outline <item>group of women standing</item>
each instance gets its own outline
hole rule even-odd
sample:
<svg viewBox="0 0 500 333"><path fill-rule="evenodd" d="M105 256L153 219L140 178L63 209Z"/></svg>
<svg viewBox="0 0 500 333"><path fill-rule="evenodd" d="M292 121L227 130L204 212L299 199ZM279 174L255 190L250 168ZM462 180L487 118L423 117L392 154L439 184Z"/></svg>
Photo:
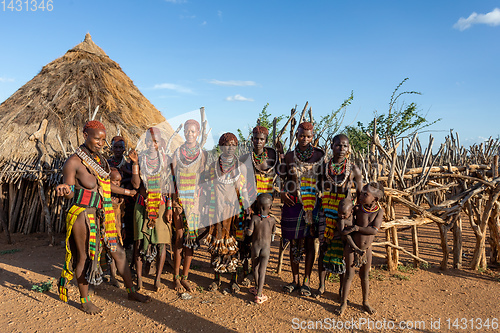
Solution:
<svg viewBox="0 0 500 333"><path fill-rule="evenodd" d="M342 244L335 235L338 205L339 201L349 195L354 182L357 189L361 188L361 174L358 168L350 162L348 138L341 135L333 139L331 159L325 161L325 152L312 145L314 131L312 123L301 123L296 134L298 145L284 155L267 146L268 129L258 126L253 129L252 137L253 151L237 158L238 140L233 133L224 133L219 140L220 154L213 163L207 164L208 155L199 144L200 126L196 120L188 120L184 125L185 142L170 155L165 152L166 141L159 129L152 127L146 133L143 149L129 152L129 166L131 189L109 185L110 165L100 153L106 138L104 126L96 121L89 121L84 128L85 143L67 161L63 170L63 183L56 188L58 194L72 200L73 205L67 216L67 251L64 269L59 285L60 298L67 301L67 283L75 273L80 291L82 311L93 313L101 311L88 298L88 283L99 283L99 254L102 246L109 250L126 285L129 298L143 302L151 300L136 291L123 248L116 240L117 230L107 202L112 193L136 198L134 209L134 247L138 289L142 288L142 264L148 262L157 261L155 288L161 289L160 277L166 254L166 244L172 244L174 263L173 286L176 291L192 291L188 276L193 253L199 246L200 239L204 236L214 273L214 279L208 289L215 290L220 287L222 273L231 273L231 291L239 291L238 273L244 268L243 284L249 285L249 239L245 237L244 229L252 211L252 204L259 193L275 193L278 176L282 178L280 194L283 205L281 223L282 237L290 241L290 261L293 280L283 288L287 293L298 289L303 296L312 295L309 283L314 261L314 239L319 238L322 242L319 267L320 277L320 293L324 292L326 270L336 273L343 273ZM302 282L299 277L299 264L305 256L305 272Z"/></svg>

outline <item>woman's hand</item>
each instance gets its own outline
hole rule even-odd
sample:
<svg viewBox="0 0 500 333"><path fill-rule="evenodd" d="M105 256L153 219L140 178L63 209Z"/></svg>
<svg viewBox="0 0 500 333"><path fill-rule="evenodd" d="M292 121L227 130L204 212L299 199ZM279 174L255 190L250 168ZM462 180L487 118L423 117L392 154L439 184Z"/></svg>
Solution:
<svg viewBox="0 0 500 333"><path fill-rule="evenodd" d="M69 195L72 191L70 186L66 184L61 184L56 187L56 195L59 196L65 196Z"/></svg>

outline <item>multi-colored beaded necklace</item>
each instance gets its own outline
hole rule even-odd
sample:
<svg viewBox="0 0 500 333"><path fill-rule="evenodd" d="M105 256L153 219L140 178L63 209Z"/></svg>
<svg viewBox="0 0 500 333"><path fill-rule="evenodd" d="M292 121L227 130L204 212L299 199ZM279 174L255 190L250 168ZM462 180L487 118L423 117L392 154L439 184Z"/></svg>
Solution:
<svg viewBox="0 0 500 333"><path fill-rule="evenodd" d="M335 164L330 160L326 174L328 179L333 185L337 186L342 187L350 177L351 167L350 158L345 158L342 162ZM337 176L343 175L341 174L345 174L341 181L337 181ZM335 179L332 177L334 175Z"/></svg>
<svg viewBox="0 0 500 333"><path fill-rule="evenodd" d="M310 159L313 155L314 151L314 147L310 144L308 144L308 145L304 151L302 151L297 147L299 146L296 147L295 152L296 157L302 162L305 162Z"/></svg>
<svg viewBox="0 0 500 333"><path fill-rule="evenodd" d="M193 147L189 147L185 144L183 144L180 148L180 152L187 162L190 162L196 159L198 156L200 152L200 147L199 143L195 143L197 144Z"/></svg>
<svg viewBox="0 0 500 333"><path fill-rule="evenodd" d="M109 178L109 166L106 160L98 153L93 153L83 144L75 150L75 153L84 161L101 177L105 179Z"/></svg>
<svg viewBox="0 0 500 333"><path fill-rule="evenodd" d="M375 204L375 207L371 208L365 208L365 205L361 205L362 210L366 213L372 213L377 212L380 208L378 204Z"/></svg>
<svg viewBox="0 0 500 333"><path fill-rule="evenodd" d="M236 164L237 159L236 159L234 155L233 155L226 157L223 155L222 154L219 158L219 165L221 170L223 174L225 174L233 170Z"/></svg>
<svg viewBox="0 0 500 333"><path fill-rule="evenodd" d="M268 155L267 150L265 147L262 153L258 155L253 150L252 154L254 162L258 165L261 164L268 159Z"/></svg>

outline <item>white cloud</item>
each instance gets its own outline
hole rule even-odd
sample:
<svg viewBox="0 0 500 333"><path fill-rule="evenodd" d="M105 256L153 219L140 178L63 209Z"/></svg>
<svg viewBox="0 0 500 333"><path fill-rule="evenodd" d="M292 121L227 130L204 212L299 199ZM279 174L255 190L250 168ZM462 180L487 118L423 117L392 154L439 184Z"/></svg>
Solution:
<svg viewBox="0 0 500 333"><path fill-rule="evenodd" d="M152 88L155 89L164 89L173 90L180 93L193 93L193 92L190 88L184 87L180 85L169 83L163 83L161 84L157 84Z"/></svg>
<svg viewBox="0 0 500 333"><path fill-rule="evenodd" d="M180 19L195 19L196 17L196 15L180 15Z"/></svg>
<svg viewBox="0 0 500 333"><path fill-rule="evenodd" d="M227 101L247 101L251 102L255 101L251 98L247 98L241 95L237 94L234 96L225 97Z"/></svg>
<svg viewBox="0 0 500 333"><path fill-rule="evenodd" d="M204 21L200 24L203 26L207 25L207 21Z"/></svg>
<svg viewBox="0 0 500 333"><path fill-rule="evenodd" d="M209 81L209 83L222 86L254 86L257 84L253 81L239 81L235 80L223 81L212 79L214 80Z"/></svg>
<svg viewBox="0 0 500 333"><path fill-rule="evenodd" d="M478 14L474 12L467 18L461 17L453 26L453 28L463 31L469 28L475 24L486 24L492 26L496 26L500 25L500 8L495 8L494 10L488 13L484 14Z"/></svg>
<svg viewBox="0 0 500 333"><path fill-rule="evenodd" d="M186 0L164 0L167 2L177 4L185 3L188 1Z"/></svg>
<svg viewBox="0 0 500 333"><path fill-rule="evenodd" d="M222 12L223 11L219 10L218 9L217 14L220 20L221 18L222 20Z"/></svg>
<svg viewBox="0 0 500 333"><path fill-rule="evenodd" d="M14 79L10 78L8 78L0 77L0 82L14 82Z"/></svg>

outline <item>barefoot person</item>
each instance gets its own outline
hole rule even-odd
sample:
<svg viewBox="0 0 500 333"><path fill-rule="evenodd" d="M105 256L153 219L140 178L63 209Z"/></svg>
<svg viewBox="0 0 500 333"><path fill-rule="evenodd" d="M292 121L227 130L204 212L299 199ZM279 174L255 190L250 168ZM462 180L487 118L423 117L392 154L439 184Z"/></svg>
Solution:
<svg viewBox="0 0 500 333"><path fill-rule="evenodd" d="M100 152L105 143L106 134L104 125L97 121L89 121L84 125L83 132L85 141L83 145L77 148L75 154L71 155L65 163L63 169L63 184L56 186L56 194L72 200L73 204L69 210L66 219L66 255L64 267L59 284L59 297L64 301L68 302L68 293L67 284L75 274L80 294L81 309L86 313L95 314L103 311L92 303L88 294L88 284L99 284L102 280L99 259L102 246L106 246L116 262L117 270L124 280L127 290L129 299L144 302L150 302L150 298L137 293L134 288L124 249L117 241L117 234L113 209L110 196L111 192L132 196L136 192L118 187L110 183L109 174L109 166Z"/></svg>
<svg viewBox="0 0 500 333"><path fill-rule="evenodd" d="M352 238L359 249L357 250L348 244L345 245L344 254L346 265L346 271L343 283L341 306L336 311L338 315L342 316L347 306L347 301L350 288L356 267L360 267L359 274L361 281L363 304L363 308L370 314L377 312L368 304L369 288L369 275L372 259L372 253L371 244L383 221L383 211L380 206L379 201L384 197L384 189L378 182L371 182L363 187L358 198L358 203L354 209L354 226L344 229L343 235L351 234ZM363 254L358 250L365 251Z"/></svg>
<svg viewBox="0 0 500 333"><path fill-rule="evenodd" d="M246 233L247 235L252 237L251 254L252 264L255 284L257 288L253 287L249 290L255 297L254 301L258 304L261 304L268 300L267 296L263 294L263 289L267 267L270 255L271 242L276 230L276 221L273 217L269 215L272 207L273 197L269 194L260 194L257 199L256 210L253 215Z"/></svg>
<svg viewBox="0 0 500 333"><path fill-rule="evenodd" d="M296 137L298 142L296 148L285 155L284 163L280 169L280 173L284 178L284 189L281 193L281 199L284 204L282 211L281 225L283 238L290 240L290 256L293 281L282 288L288 293L300 289L301 296L311 296L310 279L315 253L313 240L319 236L319 218L318 213L321 201L317 199L317 184L320 172L319 168L323 165L324 151L311 145L314 136L312 123L304 122L299 125ZM305 252L305 269L304 278L301 287L299 279L299 264Z"/></svg>
<svg viewBox="0 0 500 333"><path fill-rule="evenodd" d="M188 281L188 276L194 250L199 247L198 234L200 215L200 211L204 206L204 202L199 183L200 179L200 175L204 172L207 159L207 153L200 146L197 140L200 134L200 125L196 120L190 119L184 123L184 132L185 140L184 144L175 151L172 161L172 167L175 183L172 204L173 220L175 231L174 254L174 274L173 281L174 289L178 292L184 290L189 292L193 289ZM180 276L180 269L183 252L184 254L184 261L182 273Z"/></svg>
<svg viewBox="0 0 500 333"><path fill-rule="evenodd" d="M343 274L345 270L345 266L343 258L343 251L344 247L340 235L341 230L338 226L338 206L340 201L347 197L351 198L350 192L353 183L358 194L362 186L362 176L359 168L351 162L349 141L347 135L339 134L334 137L331 145L332 157L323 167L322 186L322 210L325 216L326 224L319 255L318 266L318 270L320 277L320 286L318 290L319 296L325 292L325 283L327 271L334 274ZM342 291L340 286L339 293Z"/></svg>
<svg viewBox="0 0 500 333"><path fill-rule="evenodd" d="M207 190L210 196L209 218L211 219L209 231L205 241L211 256L211 263L214 269L215 277L208 290L217 290L220 286L220 273L231 273L231 283L230 288L233 293L240 290L237 281L237 270L240 264L238 257L238 246L236 238L243 238L243 225L245 215L249 215L245 176L247 172L245 165L240 163L235 155L238 141L235 135L231 133L224 133L219 140L221 154L217 160L211 164L208 170L206 182L208 186Z"/></svg>
<svg viewBox="0 0 500 333"><path fill-rule="evenodd" d="M252 137L253 151L240 157L240 160L247 165L252 165L252 169L247 176L247 184L248 194L250 202L258 195L265 193L273 195L274 189L274 182L276 175L276 167L278 164L278 155L275 149L266 146L269 133L267 128L262 126L256 126L252 132ZM242 286L250 286L250 281L249 276L251 272L249 267L250 249L251 238L245 235L245 240L238 242L240 250L240 258L242 261L244 278L242 282ZM251 181L250 177L254 177L254 181Z"/></svg>
<svg viewBox="0 0 500 333"><path fill-rule="evenodd" d="M147 262L147 268L156 259L156 273L154 287L155 291L159 291L161 287L161 275L166 257L166 245L171 243L171 200L168 196L169 191L169 161L161 148L165 143L158 128L152 127L147 130L144 143L145 147L138 155L134 150L129 156L133 163L132 170L132 185L138 190L139 194L135 205L134 226L134 239L136 243L136 263L137 285L138 289L142 288L143 263Z"/></svg>

